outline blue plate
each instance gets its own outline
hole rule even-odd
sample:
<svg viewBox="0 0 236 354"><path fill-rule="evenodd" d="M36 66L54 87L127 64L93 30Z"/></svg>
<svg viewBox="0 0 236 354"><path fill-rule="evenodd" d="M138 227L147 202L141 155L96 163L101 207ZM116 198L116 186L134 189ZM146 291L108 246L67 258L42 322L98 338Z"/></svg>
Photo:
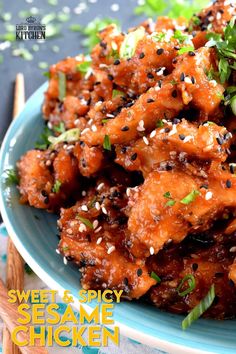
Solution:
<svg viewBox="0 0 236 354"><path fill-rule="evenodd" d="M201 319L195 323L186 332L181 329L182 317L162 312L155 308L139 302L126 302L115 306L114 318L118 323L123 334L138 341L172 353L220 353L224 354L236 352L236 321L218 321ZM80 288L79 273L75 267L69 265L65 266L60 255L55 252L58 242L56 224L56 217L45 212L27 206L23 206L18 203L18 193L15 187L6 188L3 177L1 179L0 210L9 233L22 256L34 271L48 286L61 292L68 289L76 297ZM33 147L44 125L41 115L41 107L43 100L43 93L46 88L46 84L39 88L27 102L23 111L11 125L3 143L0 158L0 175L7 169L14 166L21 155ZM96 305L92 302L91 307Z"/></svg>

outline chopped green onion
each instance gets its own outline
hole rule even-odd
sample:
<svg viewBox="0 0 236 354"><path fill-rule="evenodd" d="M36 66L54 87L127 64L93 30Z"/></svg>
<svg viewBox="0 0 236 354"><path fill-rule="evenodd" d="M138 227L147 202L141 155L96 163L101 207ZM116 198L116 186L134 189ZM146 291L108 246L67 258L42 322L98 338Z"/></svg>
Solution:
<svg viewBox="0 0 236 354"><path fill-rule="evenodd" d="M48 78L50 78L50 72L44 72L43 75L44 76Z"/></svg>
<svg viewBox="0 0 236 354"><path fill-rule="evenodd" d="M234 96L233 97L230 101L230 104L233 114L236 115L236 95Z"/></svg>
<svg viewBox="0 0 236 354"><path fill-rule="evenodd" d="M193 202L200 193L199 191L195 190L194 190L190 193L180 201L183 204L187 205Z"/></svg>
<svg viewBox="0 0 236 354"><path fill-rule="evenodd" d="M69 21L70 17L70 15L68 13L60 12L57 14L57 20L61 22L65 22Z"/></svg>
<svg viewBox="0 0 236 354"><path fill-rule="evenodd" d="M125 95L124 92L114 89L112 92L112 98L114 98L118 96L124 96Z"/></svg>
<svg viewBox="0 0 236 354"><path fill-rule="evenodd" d="M194 51L196 49L192 46L186 46L188 47L183 47L178 51L178 55L181 55L188 52Z"/></svg>
<svg viewBox="0 0 236 354"><path fill-rule="evenodd" d="M18 176L16 171L13 167L12 169L9 169L5 171L6 177L7 175L5 182L6 182L6 186L8 186L8 187L15 184L17 185L19 182L19 176Z"/></svg>
<svg viewBox="0 0 236 354"><path fill-rule="evenodd" d="M109 135L105 135L103 143L103 148L107 150L111 151L111 144L110 140Z"/></svg>
<svg viewBox="0 0 236 354"><path fill-rule="evenodd" d="M158 120L156 124L156 127L159 128L163 127L164 125L164 123L162 119L160 120Z"/></svg>
<svg viewBox="0 0 236 354"><path fill-rule="evenodd" d="M94 207L96 201L96 197L95 195L91 201L90 201L88 205L88 209L92 209L90 208Z"/></svg>
<svg viewBox="0 0 236 354"><path fill-rule="evenodd" d="M91 67L91 61L85 61L81 63L76 66L77 70L81 72L82 73L86 74Z"/></svg>
<svg viewBox="0 0 236 354"><path fill-rule="evenodd" d="M42 150L46 150L50 144L49 139L49 138L52 134L52 131L46 126L43 131L39 138L39 139L35 144L35 148L38 149Z"/></svg>
<svg viewBox="0 0 236 354"><path fill-rule="evenodd" d="M164 205L166 206L170 206L170 207L175 205L176 203L176 201L172 200L168 200L170 201L166 201L168 202Z"/></svg>
<svg viewBox="0 0 236 354"><path fill-rule="evenodd" d="M176 30L174 33L173 38L178 40L180 43L184 43L185 41L189 40L189 35L187 35L183 32L179 30Z"/></svg>
<svg viewBox="0 0 236 354"><path fill-rule="evenodd" d="M65 132L66 131L64 122L60 122L58 126L55 126L53 127L54 131L61 134Z"/></svg>
<svg viewBox="0 0 236 354"><path fill-rule="evenodd" d="M78 128L74 128L67 131L66 131L59 136L58 137L50 136L49 135L48 140L51 144L51 148L52 148L56 145L63 142L68 142L66 143L74 142L78 141L80 136L80 129Z"/></svg>
<svg viewBox="0 0 236 354"><path fill-rule="evenodd" d="M153 271L152 270L150 277L151 275L151 279L152 278L158 283L162 282L161 281L160 277Z"/></svg>
<svg viewBox="0 0 236 354"><path fill-rule="evenodd" d="M58 193L60 190L62 183L58 180L56 180L52 189L52 190L54 193Z"/></svg>
<svg viewBox="0 0 236 354"><path fill-rule="evenodd" d="M93 224L90 222L91 221L78 215L77 218L85 225L92 229L93 229Z"/></svg>
<svg viewBox="0 0 236 354"><path fill-rule="evenodd" d="M39 62L38 65L39 68L42 69L47 69L49 65L47 62Z"/></svg>
<svg viewBox="0 0 236 354"><path fill-rule="evenodd" d="M62 101L63 101L63 100L66 95L66 76L63 72L59 72L58 74L59 86L59 100Z"/></svg>
<svg viewBox="0 0 236 354"><path fill-rule="evenodd" d="M124 59L128 59L132 57L134 54L138 43L145 35L145 31L143 27L140 27L134 31L129 33L126 35L124 40L121 45L120 50L120 58Z"/></svg>
<svg viewBox="0 0 236 354"><path fill-rule="evenodd" d="M17 48L13 49L12 54L12 55L17 57L21 57L25 60L29 61L33 60L33 56L29 51L28 49L21 47L22 48Z"/></svg>
<svg viewBox="0 0 236 354"><path fill-rule="evenodd" d="M52 6L54 6L58 5L58 0L48 0L48 4Z"/></svg>
<svg viewBox="0 0 236 354"><path fill-rule="evenodd" d="M215 288L214 284L213 284L204 299L200 301L200 303L192 309L192 310L182 322L182 329L184 330L186 329L203 314L212 304L215 298Z"/></svg>
<svg viewBox="0 0 236 354"><path fill-rule="evenodd" d="M188 294L194 290L196 286L196 282L194 276L191 274L187 274L181 281L179 285L176 290L177 291L179 296L183 297ZM181 290L186 282L188 282L189 287L186 290L182 291Z"/></svg>
<svg viewBox="0 0 236 354"><path fill-rule="evenodd" d="M71 31L76 32L81 32L82 30L82 26L78 24L72 24L69 28Z"/></svg>
<svg viewBox="0 0 236 354"><path fill-rule="evenodd" d="M164 197L170 199L171 197L172 199L171 194L168 190L168 192L164 193L163 197L164 195Z"/></svg>

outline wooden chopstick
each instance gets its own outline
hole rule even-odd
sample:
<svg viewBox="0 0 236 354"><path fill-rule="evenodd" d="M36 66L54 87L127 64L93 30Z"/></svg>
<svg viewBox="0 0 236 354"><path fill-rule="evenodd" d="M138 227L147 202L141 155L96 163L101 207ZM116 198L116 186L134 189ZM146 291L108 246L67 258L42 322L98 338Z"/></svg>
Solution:
<svg viewBox="0 0 236 354"><path fill-rule="evenodd" d="M11 340L11 333L13 328L18 325L16 320L20 316L17 312L17 305L9 304L7 301L7 289L17 289L22 291L24 287L24 262L10 238L8 239L7 260L6 289L0 280L0 314L5 324L3 332L3 354L18 354L22 353L33 354L46 354L48 353L46 349L37 347L21 347L21 351ZM14 96L13 119L21 112L24 106L25 102L25 95L24 78L23 74L19 73L16 77L15 86Z"/></svg>

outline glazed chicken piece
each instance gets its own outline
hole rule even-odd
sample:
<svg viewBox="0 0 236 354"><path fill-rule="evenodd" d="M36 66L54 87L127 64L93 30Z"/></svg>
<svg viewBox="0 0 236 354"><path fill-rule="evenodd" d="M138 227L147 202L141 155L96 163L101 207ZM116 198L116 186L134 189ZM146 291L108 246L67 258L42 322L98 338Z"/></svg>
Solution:
<svg viewBox="0 0 236 354"><path fill-rule="evenodd" d="M206 75L207 71L211 69L215 62L215 51L208 48L201 48L193 54L184 54L178 59L173 72L164 79L162 83L158 82L156 86L150 89L144 94L140 96L132 107L123 109L115 118L108 121L103 127L97 128L95 132L87 129L86 132L82 132L82 140L91 145L103 144L105 135L108 135L112 144L124 144L129 142L136 138L145 132L149 132L155 128L157 120L164 118L167 119L172 119L177 116L179 112L190 105L201 111L200 119L207 120L209 115L214 115L219 108L221 100L220 96L224 92L224 88L214 80L209 81Z"/></svg>
<svg viewBox="0 0 236 354"><path fill-rule="evenodd" d="M82 275L82 284L85 289L103 289L107 288L124 290L124 295L128 298L138 298L147 292L150 287L156 283L149 275L144 260L133 259L129 254L125 239L127 229L126 220L127 219L122 211L127 201L124 192L124 187L118 186L112 186L103 179L101 179L95 190L90 190L85 198L84 198L71 208L61 210L61 217L58 223L61 231L61 240L59 246L60 252L70 261L74 261L80 268Z"/></svg>
<svg viewBox="0 0 236 354"><path fill-rule="evenodd" d="M179 170L152 172L146 178L143 185L129 190L128 228L130 232L130 240L132 244L130 248L131 253L137 257L142 257L158 253L166 243L170 242L179 243L191 232L201 232L210 228L213 221L222 216L227 208L233 210L236 206L236 181L232 174L213 165L208 172L202 170L204 178L198 177L183 171L184 166Z"/></svg>
<svg viewBox="0 0 236 354"><path fill-rule="evenodd" d="M162 309L181 314L185 314L195 307L206 295L212 284L214 284L216 296L213 304L210 308L204 315L204 317L211 317L219 319L224 319L231 318L236 315L236 310L235 306L236 296L234 284L229 280L228 275L229 269L235 254L232 250L236 245L235 237L233 234L225 236L221 226L218 225L218 230L214 228L205 233L194 235L189 235L182 243L177 245L171 244L161 251L155 256L150 257L147 262L149 271L153 271L160 277L161 282L150 290L148 296L154 304L156 306ZM193 275L196 284L194 289L184 296L182 292L189 288L187 280L178 292L178 287L182 279L188 275ZM221 224L225 224L225 220Z"/></svg>
<svg viewBox="0 0 236 354"><path fill-rule="evenodd" d="M128 147L118 145L116 148L117 157L116 162L128 170L137 170L142 171L145 177L150 172L160 167L162 162L170 162L170 168L176 159L187 158L191 157L200 160L210 161L213 160L225 162L232 135L233 134L227 132L226 128L215 124L211 122L203 124L198 127L184 119L181 121L177 119L172 122L160 122L162 127L153 131L149 136L136 141Z"/></svg>
<svg viewBox="0 0 236 354"><path fill-rule="evenodd" d="M208 31L219 33L223 33L224 28L226 27L228 23L232 18L232 17L236 15L236 4L235 0L218 0L213 2L209 7L203 9L199 14L194 16L190 22L190 27L195 30Z"/></svg>
<svg viewBox="0 0 236 354"><path fill-rule="evenodd" d="M72 196L76 197L80 185L79 178L78 162L67 149L61 149L57 151L51 150L42 151L38 150L32 150L23 155L17 165L18 172L20 179L19 190L21 195L20 199L22 203L28 203L36 208L45 209L52 211L58 211L60 207L66 203Z"/></svg>

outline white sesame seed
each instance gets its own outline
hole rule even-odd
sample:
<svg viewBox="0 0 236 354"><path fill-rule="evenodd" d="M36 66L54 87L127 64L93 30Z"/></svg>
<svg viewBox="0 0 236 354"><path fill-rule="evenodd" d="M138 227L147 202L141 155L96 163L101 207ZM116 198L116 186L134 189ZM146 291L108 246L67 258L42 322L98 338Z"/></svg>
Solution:
<svg viewBox="0 0 236 354"><path fill-rule="evenodd" d="M160 88L157 84L154 89L155 91L159 91L160 89Z"/></svg>
<svg viewBox="0 0 236 354"><path fill-rule="evenodd" d="M82 223L81 223L79 227L79 232L81 232L81 233L87 230L86 225Z"/></svg>
<svg viewBox="0 0 236 354"><path fill-rule="evenodd" d="M66 266L68 263L67 259L65 258L67 257L63 257L63 261Z"/></svg>
<svg viewBox="0 0 236 354"><path fill-rule="evenodd" d="M82 205L81 207L81 211L82 210L87 212L88 210L88 209L87 205Z"/></svg>
<svg viewBox="0 0 236 354"><path fill-rule="evenodd" d="M97 186L97 191L99 191L103 188L104 184L103 182L101 183Z"/></svg>
<svg viewBox="0 0 236 354"><path fill-rule="evenodd" d="M107 215L107 211L105 207L103 205L102 210L102 212Z"/></svg>
<svg viewBox="0 0 236 354"><path fill-rule="evenodd" d="M49 129L52 129L53 127L51 122L47 122L49 123L47 125Z"/></svg>
<svg viewBox="0 0 236 354"><path fill-rule="evenodd" d="M110 254L116 249L115 246L112 246L108 248L107 253L108 254Z"/></svg>
<svg viewBox="0 0 236 354"><path fill-rule="evenodd" d="M102 241L102 237L99 237L97 240L96 244L99 245Z"/></svg>
<svg viewBox="0 0 236 354"><path fill-rule="evenodd" d="M138 125L137 130L141 132L141 131L145 131L144 122L143 120L140 120Z"/></svg>
<svg viewBox="0 0 236 354"><path fill-rule="evenodd" d="M185 84L186 83L192 84L191 78L189 77L185 77L184 82L185 80Z"/></svg>
<svg viewBox="0 0 236 354"><path fill-rule="evenodd" d="M100 203L98 202L95 203L95 208L98 210L100 210L101 206L100 208Z"/></svg>
<svg viewBox="0 0 236 354"><path fill-rule="evenodd" d="M171 136L177 133L177 130L176 125L173 125L173 127L171 131L170 131L168 135Z"/></svg>
<svg viewBox="0 0 236 354"><path fill-rule="evenodd" d="M232 252L230 253L236 252L236 246L232 247L231 247L229 251Z"/></svg>
<svg viewBox="0 0 236 354"><path fill-rule="evenodd" d="M146 145L149 145L149 141L148 140L144 135L143 140Z"/></svg>
<svg viewBox="0 0 236 354"><path fill-rule="evenodd" d="M60 254L60 250L58 249L56 249L56 253L59 254Z"/></svg>
<svg viewBox="0 0 236 354"><path fill-rule="evenodd" d="M216 80L211 80L209 83L214 87L218 86L217 85L217 84Z"/></svg>
<svg viewBox="0 0 236 354"><path fill-rule="evenodd" d="M130 192L131 192L130 188L127 188L126 190L126 194L129 198L130 196Z"/></svg>
<svg viewBox="0 0 236 354"><path fill-rule="evenodd" d="M219 20L220 20L222 16L220 12L217 12L216 19Z"/></svg>
<svg viewBox="0 0 236 354"><path fill-rule="evenodd" d="M154 248L152 247L150 247L149 252L150 250L150 255L153 255L154 253Z"/></svg>
<svg viewBox="0 0 236 354"><path fill-rule="evenodd" d="M183 141L185 143L186 143L194 139L193 136L186 136Z"/></svg>
<svg viewBox="0 0 236 354"><path fill-rule="evenodd" d="M79 123L79 119L76 119L74 122L75 126L76 125Z"/></svg>
<svg viewBox="0 0 236 354"><path fill-rule="evenodd" d="M89 128L85 128L81 133L81 135L82 135L90 131L90 129Z"/></svg>
<svg viewBox="0 0 236 354"><path fill-rule="evenodd" d="M116 116L112 114L107 113L109 114L106 114L106 117L110 118L114 118Z"/></svg>
<svg viewBox="0 0 236 354"><path fill-rule="evenodd" d="M153 130L150 135L150 138L154 138L156 135L156 130Z"/></svg>
<svg viewBox="0 0 236 354"><path fill-rule="evenodd" d="M102 226L99 226L94 232L94 233L98 233L102 228Z"/></svg>
<svg viewBox="0 0 236 354"><path fill-rule="evenodd" d="M86 196L86 191L83 190L81 194L83 195L81 196Z"/></svg>
<svg viewBox="0 0 236 354"><path fill-rule="evenodd" d="M213 194L212 192L208 191L205 196L205 200L210 200L212 198Z"/></svg>
<svg viewBox="0 0 236 354"><path fill-rule="evenodd" d="M96 229L97 228L99 223L98 220L94 220L93 223L93 228Z"/></svg>
<svg viewBox="0 0 236 354"><path fill-rule="evenodd" d="M96 125L92 125L92 127L91 128L94 133L95 131L96 133L97 129Z"/></svg>
<svg viewBox="0 0 236 354"><path fill-rule="evenodd" d="M51 165L51 161L49 160L46 161L46 166L50 166Z"/></svg>

